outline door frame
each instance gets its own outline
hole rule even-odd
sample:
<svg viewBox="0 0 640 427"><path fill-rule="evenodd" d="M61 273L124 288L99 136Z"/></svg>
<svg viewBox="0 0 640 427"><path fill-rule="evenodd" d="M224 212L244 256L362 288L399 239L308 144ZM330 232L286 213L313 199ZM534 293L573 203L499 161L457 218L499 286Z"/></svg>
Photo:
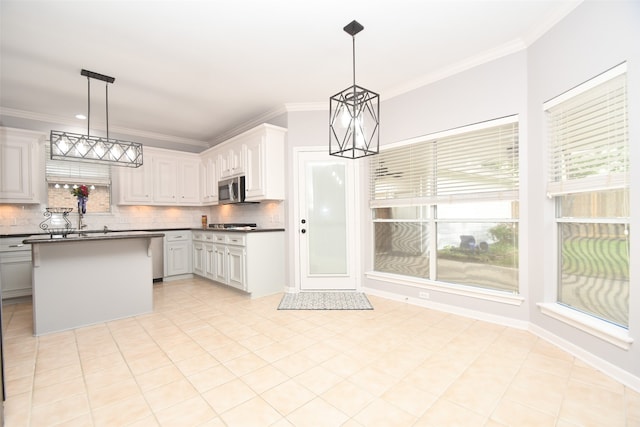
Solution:
<svg viewBox="0 0 640 427"><path fill-rule="evenodd" d="M292 202L292 230L294 234L293 242L294 250L294 292L301 292L302 273L300 260L301 255L300 240L300 204L301 202L299 197L300 181L299 177L301 172L299 166L301 153L328 153L328 147L322 146L311 146L307 147L293 147L293 194L291 198ZM353 272L355 283L355 291L360 291L362 286L362 241L361 237L362 231L360 226L353 228L353 257L354 263L353 268ZM353 214L357 225L361 216L361 201L359 189L360 189L360 166L358 161L354 160L351 164L353 180L353 189L354 199Z"/></svg>

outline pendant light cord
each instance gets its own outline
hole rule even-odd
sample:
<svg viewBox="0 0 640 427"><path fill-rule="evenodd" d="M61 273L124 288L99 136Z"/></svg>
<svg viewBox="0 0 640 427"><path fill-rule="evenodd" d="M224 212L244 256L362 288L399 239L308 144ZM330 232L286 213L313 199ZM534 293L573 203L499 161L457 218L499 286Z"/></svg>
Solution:
<svg viewBox="0 0 640 427"><path fill-rule="evenodd" d="M91 81L90 77L87 77L88 87L88 98L87 117L87 136L90 136L90 115L91 117L90 110L90 81Z"/></svg>
<svg viewBox="0 0 640 427"><path fill-rule="evenodd" d="M106 109L106 133L107 141L109 138L109 122L108 95L108 86L109 82L105 83L105 89Z"/></svg>

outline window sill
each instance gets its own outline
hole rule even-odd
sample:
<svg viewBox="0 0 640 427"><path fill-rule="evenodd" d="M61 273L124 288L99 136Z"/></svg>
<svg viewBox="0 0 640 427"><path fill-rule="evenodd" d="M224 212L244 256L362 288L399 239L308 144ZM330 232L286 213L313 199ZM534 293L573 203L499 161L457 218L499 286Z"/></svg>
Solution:
<svg viewBox="0 0 640 427"><path fill-rule="evenodd" d="M633 340L629 335L626 329L596 318L589 315L556 303L538 303L538 307L542 313L583 331L625 350L629 350Z"/></svg>
<svg viewBox="0 0 640 427"><path fill-rule="evenodd" d="M365 276L372 279L425 289L431 290L444 293L464 296L468 297L517 306L522 305L524 298L519 295L510 293L481 288L475 288L471 286L467 286L444 283L437 283L422 279L372 271L365 273Z"/></svg>

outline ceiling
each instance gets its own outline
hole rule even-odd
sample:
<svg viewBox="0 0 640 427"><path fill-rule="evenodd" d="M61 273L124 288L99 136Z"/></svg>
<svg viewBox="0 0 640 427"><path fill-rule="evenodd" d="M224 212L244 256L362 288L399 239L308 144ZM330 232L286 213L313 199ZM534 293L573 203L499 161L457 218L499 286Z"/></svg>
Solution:
<svg viewBox="0 0 640 427"><path fill-rule="evenodd" d="M87 113L87 79L79 74L82 68L115 77L115 83L109 86L109 127L111 135L157 146L199 152L261 121L267 121L295 109L328 109L328 98L352 84L352 39L341 29L355 18L366 28L356 36L356 83L380 94L383 101L399 94L486 61L525 48L577 6L581 0L510 0L494 1L472 0L304 0L114 1L98 0L70 1L0 0L0 125L47 131L51 129L87 132L87 122L73 118L77 113ZM91 133L105 134L105 83L91 80Z"/></svg>

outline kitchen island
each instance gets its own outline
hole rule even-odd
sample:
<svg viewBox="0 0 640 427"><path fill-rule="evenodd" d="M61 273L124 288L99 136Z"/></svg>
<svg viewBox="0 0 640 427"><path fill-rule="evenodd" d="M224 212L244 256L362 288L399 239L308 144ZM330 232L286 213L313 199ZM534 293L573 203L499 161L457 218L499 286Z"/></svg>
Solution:
<svg viewBox="0 0 640 427"><path fill-rule="evenodd" d="M70 234L63 238L40 237L24 239L24 244L31 244L33 264L33 314L34 332L35 336L147 313L153 311L153 289L151 239L155 237L163 237L164 233L144 232L112 232L105 233Z"/></svg>

